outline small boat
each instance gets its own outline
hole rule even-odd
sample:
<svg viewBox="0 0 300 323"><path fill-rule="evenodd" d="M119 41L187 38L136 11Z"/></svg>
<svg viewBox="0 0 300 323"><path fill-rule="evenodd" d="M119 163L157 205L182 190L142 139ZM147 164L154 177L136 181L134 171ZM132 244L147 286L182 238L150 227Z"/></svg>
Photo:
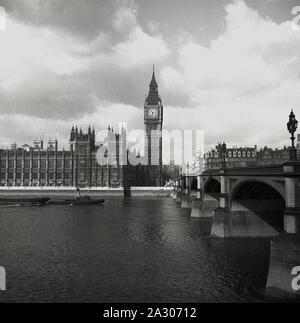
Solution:
<svg viewBox="0 0 300 323"><path fill-rule="evenodd" d="M104 204L104 199L91 199L87 197L82 197L84 198L69 200L51 200L46 204L51 205L69 205L73 206L86 205L97 205Z"/></svg>
<svg viewBox="0 0 300 323"><path fill-rule="evenodd" d="M24 206L44 206L49 202L50 198L12 198L8 199L0 199L0 205L5 206L13 206L17 207Z"/></svg>
<svg viewBox="0 0 300 323"><path fill-rule="evenodd" d="M104 199L87 199L84 198L80 199L71 201L70 205L95 205L104 204Z"/></svg>

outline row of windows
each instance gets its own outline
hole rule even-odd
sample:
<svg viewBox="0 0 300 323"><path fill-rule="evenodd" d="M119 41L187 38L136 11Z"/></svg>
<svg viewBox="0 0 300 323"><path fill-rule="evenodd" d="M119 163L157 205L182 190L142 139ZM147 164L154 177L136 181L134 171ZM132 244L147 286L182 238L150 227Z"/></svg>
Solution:
<svg viewBox="0 0 300 323"><path fill-rule="evenodd" d="M65 179L72 179L72 173L65 173L64 176ZM32 173L32 179L37 179L39 178L39 174L37 173ZM53 173L49 173L48 175L48 179L55 179L55 174ZM63 179L63 177L62 173L56 173L56 179ZM26 173L24 173L23 176L24 179L30 179L30 174ZM8 179L13 179L15 178L13 173L8 173ZM16 179L22 179L22 174L20 173L16 173ZM40 175L40 179L46 179L46 175L45 173L41 173ZM6 173L1 173L1 179L6 179Z"/></svg>
<svg viewBox="0 0 300 323"><path fill-rule="evenodd" d="M29 187L34 186L34 187L47 186L71 186L69 187L73 186L73 185L72 181L65 181L63 184L63 181L58 181L56 184L54 181L47 183L45 181L40 183L36 182L38 181L33 181L32 183L28 181L24 181L24 182L19 181L15 183L14 182L10 182L9 181L8 186L12 187L15 186L20 186L18 187L25 186ZM1 186L7 186L7 184L5 181L1 181Z"/></svg>
<svg viewBox="0 0 300 323"><path fill-rule="evenodd" d="M47 175L49 179L50 178L61 178L64 176L65 179L70 178L74 175L72 171L60 172L61 171L56 172L50 171L51 172L40 171L42 172L32 171L33 172L26 171L22 173L19 169L15 172L10 172L12 171L6 172L5 170L1 170L0 174L0 178L6 178L6 176L10 179L14 179L15 175L17 179L22 179L23 175L24 179L29 179L31 175L33 179L37 179L40 176L41 179L45 179ZM77 176L84 176L88 177L90 174L92 178L98 177L101 178L102 176L107 178L108 174L112 178L118 178L121 174L122 173L117 170L119 169L114 169L109 172L105 171L101 172L97 172L94 170L90 172L88 171L78 169Z"/></svg>
<svg viewBox="0 0 300 323"><path fill-rule="evenodd" d="M24 164L22 160L18 159L16 162L17 169L18 168L22 168L23 163L24 165L25 168L29 168L31 163L30 159L25 159L24 162ZM39 164L40 163L40 166L45 168L47 164L47 161L44 159L40 160L40 162L39 161L38 159L33 159L32 162L32 167L37 168ZM0 163L2 168L7 166L8 165L10 167L14 167L15 165L15 160L9 160L7 165L7 163L6 160L1 160ZM51 159L49 160L48 161L48 167L50 168L54 168L55 164L55 160ZM72 165L72 161L70 160L66 160L65 162L65 166L66 168L70 168ZM62 160L58 160L57 159L56 164L58 168L62 168L63 166L63 162Z"/></svg>
<svg viewBox="0 0 300 323"><path fill-rule="evenodd" d="M64 171L65 173L69 172L72 173L73 169L71 168L65 168L65 169L57 167L56 169L53 167L49 167L47 170L44 166L44 168L32 167L34 168L11 168L1 167L0 170L1 173L23 173L28 173L33 172L31 173L37 172L35 173L41 172L39 173L52 172L60 172ZM85 167L78 167L75 169L79 172L85 172L94 171L100 173L107 170L107 166L103 166L105 167L98 167L100 168L92 167L91 168ZM110 168L110 171L114 169L120 169L118 168Z"/></svg>
<svg viewBox="0 0 300 323"><path fill-rule="evenodd" d="M255 158L256 156L256 152L254 151L253 150L252 155L250 151L249 150L246 154L246 151L241 152L242 151L230 151L225 155L230 158L232 157L236 158L237 157L242 158L240 157L247 158L245 157L249 158L251 157ZM210 157L214 157L218 158L219 157L219 153L217 152L211 152L207 154Z"/></svg>
<svg viewBox="0 0 300 323"><path fill-rule="evenodd" d="M228 151L228 157L233 157L231 156L236 157L237 155L240 159L240 157L246 158L246 157L250 158L251 156L251 152L249 151L246 153L244 150L241 154L241 151L238 152L238 154L235 150L232 154L231 150L229 153ZM252 157L254 158L256 157L256 153L254 150L252 153Z"/></svg>
<svg viewBox="0 0 300 323"><path fill-rule="evenodd" d="M33 158L40 159L38 158L44 159L48 159L46 158L53 159L64 159L62 158L68 159L72 159L72 155L71 154L67 154L64 156L61 154L53 155L55 154L47 154L49 155L42 154L40 155L35 153L31 155L29 153L24 155L20 154L14 155L16 154L0 154L0 159L4 160L7 159L16 159L14 158L20 159L24 159L22 158L29 159Z"/></svg>
<svg viewBox="0 0 300 323"><path fill-rule="evenodd" d="M102 167L94 159L91 163L87 160L81 160L76 164L80 167L87 167L91 164L91 167L97 167L95 166ZM42 159L42 160L33 159L32 162L32 168L38 168L40 164L41 169L42 168L46 168L47 164L46 160ZM63 161L61 160L57 160L55 164L55 162L55 160L48 160L48 168L55 168L56 164L56 168L63 168ZM22 168L24 164L24 168L30 168L31 162L29 159L25 159L23 164L22 160L18 159L16 162L16 168ZM10 168L14 168L15 166L15 160L9 160L7 165L6 160L1 160L0 163L0 167L2 168L6 168L8 164L9 169ZM64 164L64 167L68 169L72 168L72 160L66 160Z"/></svg>
<svg viewBox="0 0 300 323"><path fill-rule="evenodd" d="M23 183L21 182L16 182L18 183L10 182L9 181L8 186L13 187L17 186L21 187L25 186L26 187L41 187L46 186L55 187L59 186L64 187L72 187L73 185L72 181L68 181L62 182L64 181L53 182L53 181L48 183L44 182L39 183L35 181L31 183L27 181ZM92 181L91 185L94 187L107 187L108 185L112 187L120 187L121 185L122 184L118 182L114 183L109 183L106 181ZM0 185L1 187L7 186L7 183L1 180ZM79 184L88 185L90 184L86 182L85 182Z"/></svg>

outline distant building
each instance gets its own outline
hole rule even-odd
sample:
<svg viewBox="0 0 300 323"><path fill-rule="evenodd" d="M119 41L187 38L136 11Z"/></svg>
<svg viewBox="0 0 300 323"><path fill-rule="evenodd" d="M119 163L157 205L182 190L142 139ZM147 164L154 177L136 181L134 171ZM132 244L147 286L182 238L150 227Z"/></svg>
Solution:
<svg viewBox="0 0 300 323"><path fill-rule="evenodd" d="M183 165L182 172L182 174L185 175L191 175L191 169L190 164L191 163L187 162Z"/></svg>
<svg viewBox="0 0 300 323"><path fill-rule="evenodd" d="M197 151L195 155L193 157L192 163L191 167L190 172L192 175L198 175L202 173L204 169L204 159L203 155L201 151Z"/></svg>
<svg viewBox="0 0 300 323"><path fill-rule="evenodd" d="M226 148L226 165L228 168L249 167L257 165L257 146L253 147ZM222 146L220 142L216 147L212 149L207 153L205 154L204 159L204 165L205 169L216 169L221 168L222 160Z"/></svg>
<svg viewBox="0 0 300 323"><path fill-rule="evenodd" d="M167 181L173 180L181 176L182 172L182 167L178 165L175 164L175 161L170 161L170 164L168 165L163 165L163 175L164 183L169 182Z"/></svg>
<svg viewBox="0 0 300 323"><path fill-rule="evenodd" d="M282 164L289 161L289 148L285 147L282 149L274 149L266 147L258 150L256 145L255 147L242 147L226 148L225 157L226 167L230 168L253 167L258 166L275 165ZM219 144L212 149L207 153L205 154L204 161L204 165L205 169L217 169L222 167L222 146L223 145Z"/></svg>
<svg viewBox="0 0 300 323"><path fill-rule="evenodd" d="M259 166L272 165L277 165L282 164L289 161L290 152L290 148L286 147L282 149L274 149L276 150L266 147L264 147L258 151L257 158L257 165Z"/></svg>

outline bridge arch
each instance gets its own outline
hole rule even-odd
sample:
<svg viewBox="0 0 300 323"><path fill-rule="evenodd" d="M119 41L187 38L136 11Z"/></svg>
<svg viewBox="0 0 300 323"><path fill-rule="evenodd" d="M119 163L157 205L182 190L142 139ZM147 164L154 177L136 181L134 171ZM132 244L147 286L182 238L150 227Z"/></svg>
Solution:
<svg viewBox="0 0 300 323"><path fill-rule="evenodd" d="M246 179L238 182L233 186L229 198L229 208L231 212L243 214L252 214L258 216L272 227L279 232L283 231L285 203L284 192L284 186L279 183L276 183L268 180Z"/></svg>
<svg viewBox="0 0 300 323"><path fill-rule="evenodd" d="M191 180L191 189L192 191L196 191L197 189L197 177L192 177Z"/></svg>
<svg viewBox="0 0 300 323"><path fill-rule="evenodd" d="M248 178L237 181L234 185L233 185L230 191L230 203L232 199L236 194L236 193L244 184L251 183L255 184L257 183L264 184L272 188L279 194L280 194L283 199L285 199L285 194L284 181L281 185L281 183L272 181L273 180L261 179Z"/></svg>
<svg viewBox="0 0 300 323"><path fill-rule="evenodd" d="M211 177L205 182L204 187L204 193L216 193L220 194L221 192L221 184L219 180L214 177Z"/></svg>
<svg viewBox="0 0 300 323"><path fill-rule="evenodd" d="M209 177L205 182L203 188L203 215L211 217L213 214L212 210L213 211L219 207L220 205L221 184L219 180L217 178L213 177Z"/></svg>

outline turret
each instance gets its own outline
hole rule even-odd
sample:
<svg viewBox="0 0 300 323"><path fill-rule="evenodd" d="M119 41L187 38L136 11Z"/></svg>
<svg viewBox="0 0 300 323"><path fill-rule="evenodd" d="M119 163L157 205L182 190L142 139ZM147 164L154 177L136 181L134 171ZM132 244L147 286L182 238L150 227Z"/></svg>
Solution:
<svg viewBox="0 0 300 323"><path fill-rule="evenodd" d="M74 125L71 130L70 137L70 141L73 141L75 138L75 132Z"/></svg>

